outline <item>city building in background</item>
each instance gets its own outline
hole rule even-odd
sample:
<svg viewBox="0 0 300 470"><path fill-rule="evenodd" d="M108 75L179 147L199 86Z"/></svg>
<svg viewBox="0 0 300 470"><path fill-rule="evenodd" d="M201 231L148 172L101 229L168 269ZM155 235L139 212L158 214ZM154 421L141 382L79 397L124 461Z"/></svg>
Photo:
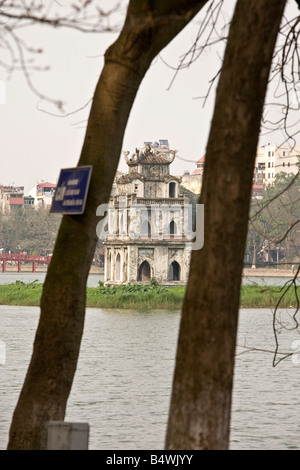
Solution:
<svg viewBox="0 0 300 470"><path fill-rule="evenodd" d="M300 147L291 147L287 145L279 146L272 144L268 144L258 148L256 158L254 176L254 184L264 188L271 185L275 182L276 175L283 172L288 176L294 175L298 173L299 167L296 165L299 163Z"/></svg>
<svg viewBox="0 0 300 470"><path fill-rule="evenodd" d="M10 186L0 185L0 213L3 215L9 215L12 210L31 207L36 209L41 207L50 208L56 185L48 182L43 182L41 183L36 183L33 188L29 191L28 195L25 195L24 186Z"/></svg>
<svg viewBox="0 0 300 470"><path fill-rule="evenodd" d="M33 187L29 192L29 196L31 196L34 200L34 206L37 207L51 208L52 199L54 195L56 187L56 184L51 183L47 182L43 182L39 183L36 183Z"/></svg>
<svg viewBox="0 0 300 470"><path fill-rule="evenodd" d="M24 207L24 186L8 186L0 185L0 213L3 215L9 215L12 208L19 207Z"/></svg>

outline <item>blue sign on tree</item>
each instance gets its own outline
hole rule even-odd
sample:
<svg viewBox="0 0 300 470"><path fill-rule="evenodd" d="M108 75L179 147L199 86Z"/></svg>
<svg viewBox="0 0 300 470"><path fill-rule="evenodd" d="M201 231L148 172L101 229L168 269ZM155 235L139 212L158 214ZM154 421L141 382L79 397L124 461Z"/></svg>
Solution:
<svg viewBox="0 0 300 470"><path fill-rule="evenodd" d="M53 213L70 214L68 215L82 214L84 213L86 201L90 180L92 168L91 166L83 166L74 168L66 169L61 170L58 182L51 206L50 212Z"/></svg>

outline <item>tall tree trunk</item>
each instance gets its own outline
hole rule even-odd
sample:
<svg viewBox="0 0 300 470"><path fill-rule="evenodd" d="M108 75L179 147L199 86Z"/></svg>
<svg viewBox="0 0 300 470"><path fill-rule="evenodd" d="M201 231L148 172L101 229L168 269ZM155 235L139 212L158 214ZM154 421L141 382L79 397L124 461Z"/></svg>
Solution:
<svg viewBox="0 0 300 470"><path fill-rule="evenodd" d="M85 213L79 216L64 216L59 231L50 267L44 285L41 303L41 315L35 339L32 357L22 390L14 413L10 431L8 449L45 449L47 437L47 421L52 420L63 420L67 402L76 368L83 329L85 312L86 282L97 241L96 228L99 219L96 215L96 209L101 204L107 203L120 156L124 132L132 105L142 80L153 59L184 27L199 11L207 0L174 0L170 1L130 0L124 26L117 41L105 53L105 64L95 91L79 165L93 165L93 170Z"/></svg>
<svg viewBox="0 0 300 470"><path fill-rule="evenodd" d="M227 449L229 445L229 435L232 389L241 279L254 165L262 112L274 47L286 0L238 0L231 26L216 98L215 108L207 148L202 190L200 199L205 211L204 247L199 251L192 252L189 280L183 306L166 442L166 449Z"/></svg>

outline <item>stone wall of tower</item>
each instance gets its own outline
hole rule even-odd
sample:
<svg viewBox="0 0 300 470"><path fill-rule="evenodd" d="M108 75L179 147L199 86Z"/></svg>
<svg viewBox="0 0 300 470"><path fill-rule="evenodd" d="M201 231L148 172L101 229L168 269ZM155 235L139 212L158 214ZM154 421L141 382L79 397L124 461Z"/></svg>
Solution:
<svg viewBox="0 0 300 470"><path fill-rule="evenodd" d="M144 246L136 244L126 245L117 244L113 246L105 246L105 284L112 284L133 283L143 282L139 269L143 263L149 264L149 279L154 278L161 284L172 284L176 283L185 284L188 278L190 258L190 251L186 249L184 245L171 246L167 244L156 244Z"/></svg>
<svg viewBox="0 0 300 470"><path fill-rule="evenodd" d="M113 237L108 237L104 243L105 249L105 283L112 284L148 282L154 277L160 284L186 284L188 276L190 257L190 251L186 249L186 241L183 231L183 213L186 199L179 194L180 178L170 175L169 165L173 160L168 153L159 153L159 150L152 150L148 147L144 152L136 151L130 158L127 151L127 163L129 167L129 174L118 177L116 181L115 190L111 203L115 211L116 225L117 230ZM126 230L134 219L136 223L131 235L128 230L127 234L121 229L122 221L127 220ZM126 204L125 212L121 208L121 196ZM153 218L154 207L159 211L157 219ZM131 210L134 206L136 212L132 215Z"/></svg>

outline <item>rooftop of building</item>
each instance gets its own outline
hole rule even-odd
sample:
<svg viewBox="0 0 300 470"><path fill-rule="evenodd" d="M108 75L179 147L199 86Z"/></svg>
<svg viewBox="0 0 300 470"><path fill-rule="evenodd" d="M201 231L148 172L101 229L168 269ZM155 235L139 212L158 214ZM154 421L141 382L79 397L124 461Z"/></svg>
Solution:
<svg viewBox="0 0 300 470"><path fill-rule="evenodd" d="M56 188L57 185L49 182L41 182L43 183L38 183L37 186L39 188Z"/></svg>
<svg viewBox="0 0 300 470"><path fill-rule="evenodd" d="M14 187L16 186L10 186L0 185L0 190L12 192L19 192L24 191L24 186L20 186Z"/></svg>
<svg viewBox="0 0 300 470"><path fill-rule="evenodd" d="M9 204L12 205L23 205L24 203L24 198L22 197L13 197L9 199Z"/></svg>
<svg viewBox="0 0 300 470"><path fill-rule="evenodd" d="M196 163L197 164L205 163L205 157L206 155L202 156Z"/></svg>

